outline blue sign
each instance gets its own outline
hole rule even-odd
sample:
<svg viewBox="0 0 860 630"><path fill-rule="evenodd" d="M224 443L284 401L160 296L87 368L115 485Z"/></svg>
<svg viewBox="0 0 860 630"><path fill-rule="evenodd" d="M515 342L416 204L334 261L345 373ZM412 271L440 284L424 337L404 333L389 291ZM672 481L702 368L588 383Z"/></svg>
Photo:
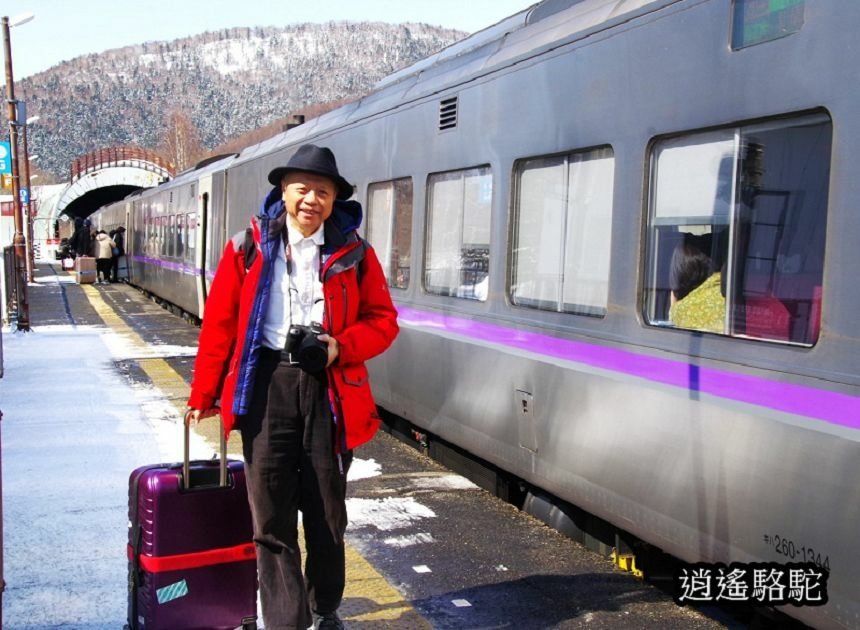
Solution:
<svg viewBox="0 0 860 630"><path fill-rule="evenodd" d="M25 204L29 204L29 188L25 187L19 190L19 195L21 203Z"/></svg>
<svg viewBox="0 0 860 630"><path fill-rule="evenodd" d="M11 174L12 170L11 147L10 142L0 142L0 174Z"/></svg>

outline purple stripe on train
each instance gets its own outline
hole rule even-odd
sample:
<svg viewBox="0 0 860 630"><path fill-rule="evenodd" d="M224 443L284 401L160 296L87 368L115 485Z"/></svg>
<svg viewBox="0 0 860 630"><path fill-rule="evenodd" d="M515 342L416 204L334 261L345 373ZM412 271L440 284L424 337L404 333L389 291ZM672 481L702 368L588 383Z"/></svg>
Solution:
<svg viewBox="0 0 860 630"><path fill-rule="evenodd" d="M202 270L194 266L146 256L131 256L131 259L136 262L163 268L185 274L190 275L199 276ZM214 272L206 270L205 275L211 281L214 277Z"/></svg>
<svg viewBox="0 0 860 630"><path fill-rule="evenodd" d="M419 327L438 329L509 347L625 374L687 390L765 407L784 412L823 420L830 423L860 430L860 398L805 386L772 381L758 377L694 365L684 362L638 354L630 351L573 341L443 314L418 310L398 305L399 319L401 323Z"/></svg>
<svg viewBox="0 0 860 630"><path fill-rule="evenodd" d="M766 407L783 412L814 418L854 429L860 429L860 398L844 394L804 386L772 381L758 377L693 365L688 363L639 354L625 350L594 345L442 314L419 310L397 305L400 322L416 326L438 329L522 350L605 369L695 392ZM193 275L199 274L200 268L144 256L132 256L135 261ZM210 279L215 275L208 270L205 275Z"/></svg>
<svg viewBox="0 0 860 630"><path fill-rule="evenodd" d="M173 262L159 258L153 258L149 256L129 256L133 261L157 267L161 267L175 271L193 276L199 276L202 269L189 265ZM206 278L212 280L215 276L215 271L206 271Z"/></svg>
<svg viewBox="0 0 860 630"><path fill-rule="evenodd" d="M134 255L136 256L131 256L132 261L148 265L159 267L173 271L190 275L199 275L200 269L190 265L179 262L174 262L162 259L145 256Z"/></svg>

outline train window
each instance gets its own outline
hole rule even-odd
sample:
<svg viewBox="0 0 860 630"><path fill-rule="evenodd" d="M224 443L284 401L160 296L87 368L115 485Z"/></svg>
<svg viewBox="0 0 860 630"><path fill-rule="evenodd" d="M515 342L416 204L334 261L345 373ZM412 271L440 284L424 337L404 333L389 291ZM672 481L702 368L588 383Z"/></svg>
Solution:
<svg viewBox="0 0 860 630"><path fill-rule="evenodd" d="M147 240L150 218L150 212L148 208L141 208L136 203L133 207L134 216L139 218L142 213L142 220L139 224L136 217L134 224L135 229L131 233L131 251L136 255L142 253L147 256L149 252L145 249L144 245ZM126 249L129 249L127 245Z"/></svg>
<svg viewBox="0 0 860 630"><path fill-rule="evenodd" d="M161 225L159 215L152 216L152 228L151 249L151 256L158 257L161 255L160 234Z"/></svg>
<svg viewBox="0 0 860 630"><path fill-rule="evenodd" d="M158 219L159 223L158 238L158 248L159 256L166 257L168 249L167 232L167 216L159 216Z"/></svg>
<svg viewBox="0 0 860 630"><path fill-rule="evenodd" d="M168 220L167 243L167 256L172 257L176 256L176 215L169 215Z"/></svg>
<svg viewBox="0 0 860 630"><path fill-rule="evenodd" d="M148 227L147 242L147 256L156 257L160 254L157 248L158 241L157 238L157 231L158 227L157 222L158 217L153 214L150 218L150 222Z"/></svg>
<svg viewBox="0 0 860 630"><path fill-rule="evenodd" d="M486 301L489 264L490 221L492 192L492 175L489 167L480 167L466 170L429 175L428 181L428 203L426 255L424 273L425 288L429 293Z"/></svg>
<svg viewBox="0 0 860 630"><path fill-rule="evenodd" d="M148 227L147 244L146 252L148 256L152 256L153 257L158 256L157 243L157 221L158 217L152 214L151 214ZM151 208L149 213L152 213Z"/></svg>
<svg viewBox="0 0 860 630"><path fill-rule="evenodd" d="M184 223L185 225L185 215L179 213L176 217L176 252L175 254L177 258L182 259L185 254L185 236L186 238Z"/></svg>
<svg viewBox="0 0 860 630"><path fill-rule="evenodd" d="M603 317L607 308L614 170L614 155L610 146L595 149L550 157L530 158L517 163L515 170L517 189L517 212L513 242L511 297L513 304L541 309Z"/></svg>
<svg viewBox="0 0 860 630"><path fill-rule="evenodd" d="M410 177L386 182L371 184L368 188L368 203L369 207L367 227L368 231L367 238L376 250L390 286L403 289L408 288L410 276L411 258L411 243L413 204L413 185Z"/></svg>
<svg viewBox="0 0 860 630"><path fill-rule="evenodd" d="M187 217L185 228L185 232L186 254L189 262L194 262L194 251L196 247L196 237L197 217L197 213L190 213Z"/></svg>
<svg viewBox="0 0 860 630"><path fill-rule="evenodd" d="M645 282L645 316L651 324L806 345L815 344L819 330L832 129L829 116L819 114L663 139L653 145L651 161L652 176L648 233L648 273Z"/></svg>
<svg viewBox="0 0 860 630"><path fill-rule="evenodd" d="M804 10L805 0L734 0L733 5L732 30L732 48L735 50L784 37L800 30L804 22Z"/></svg>

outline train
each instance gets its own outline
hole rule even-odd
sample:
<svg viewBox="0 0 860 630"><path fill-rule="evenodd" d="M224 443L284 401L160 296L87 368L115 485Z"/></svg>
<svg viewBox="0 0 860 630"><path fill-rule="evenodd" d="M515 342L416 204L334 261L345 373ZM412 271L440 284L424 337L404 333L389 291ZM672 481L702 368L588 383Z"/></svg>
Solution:
<svg viewBox="0 0 860 630"><path fill-rule="evenodd" d="M860 182L850 165L860 163L859 3L798 0L544 0L382 80L368 95L235 154L216 159L98 210L93 221L104 229L126 225L129 282L194 316L202 317L211 280L227 239L245 228L267 190L266 174L306 142L331 148L365 210L364 235L380 256L399 315L401 334L390 350L370 364L377 404L390 416L515 479L536 496L551 496L688 563L809 563L827 576L825 600L778 609L815 628L860 628L860 544L853 543L860 520L860 295L852 272L860 268ZM681 323L673 317L675 253L688 236L709 241L718 322L712 329Z"/></svg>

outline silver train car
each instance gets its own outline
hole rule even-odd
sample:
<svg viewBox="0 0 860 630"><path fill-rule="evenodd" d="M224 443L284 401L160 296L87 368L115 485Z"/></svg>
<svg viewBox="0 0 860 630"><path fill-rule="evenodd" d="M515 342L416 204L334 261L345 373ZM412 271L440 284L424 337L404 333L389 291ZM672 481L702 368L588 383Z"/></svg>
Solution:
<svg viewBox="0 0 860 630"><path fill-rule="evenodd" d="M364 207L366 236L381 256L403 329L392 349L371 364L375 395L385 411L687 562L810 563L829 571L827 605L781 606L784 612L816 627L860 628L860 546L853 541L860 519L860 294L852 275L860 266L860 180L850 171L860 160L859 3L803 0L546 0L383 80L370 95L249 149L100 210L101 218L129 225L130 281L196 315L202 315L206 292L226 238L245 227L267 188L266 173L307 141L331 147ZM674 306L673 257L689 237L709 244L711 322L681 321Z"/></svg>

